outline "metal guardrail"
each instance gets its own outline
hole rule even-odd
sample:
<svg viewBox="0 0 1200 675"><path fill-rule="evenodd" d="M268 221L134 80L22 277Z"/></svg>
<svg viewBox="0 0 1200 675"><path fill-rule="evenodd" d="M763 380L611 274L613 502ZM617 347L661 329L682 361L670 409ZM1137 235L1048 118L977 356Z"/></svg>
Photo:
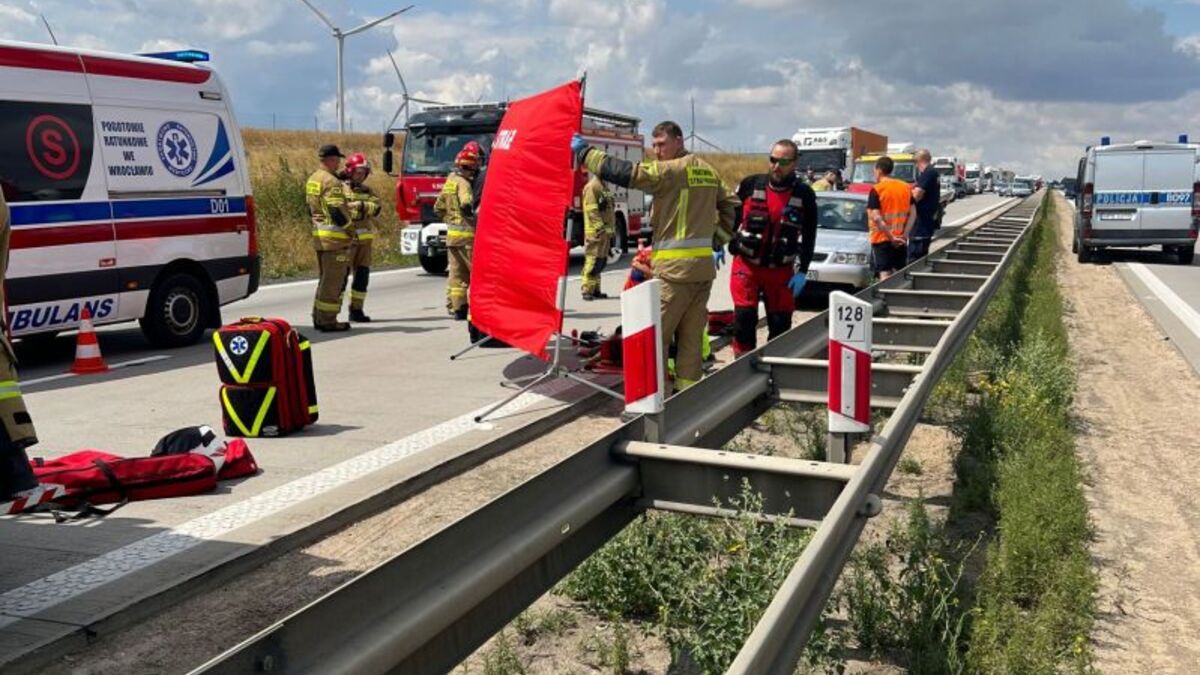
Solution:
<svg viewBox="0 0 1200 675"><path fill-rule="evenodd" d="M762 495L763 516L818 529L730 668L729 673L790 673L868 518L879 512L879 496L934 386L977 324L1037 215L1040 196L980 219L984 224L889 279L858 294L875 305L874 350L925 355L923 366L874 365L872 407L894 410L860 466L750 455L706 449L721 447L779 401L825 402L827 313L820 314L670 399L658 420L638 417L427 539L342 586L198 669L196 673L443 673L455 666L645 510L652 508L709 516L729 515L713 504L729 503L740 494L743 482Z"/></svg>

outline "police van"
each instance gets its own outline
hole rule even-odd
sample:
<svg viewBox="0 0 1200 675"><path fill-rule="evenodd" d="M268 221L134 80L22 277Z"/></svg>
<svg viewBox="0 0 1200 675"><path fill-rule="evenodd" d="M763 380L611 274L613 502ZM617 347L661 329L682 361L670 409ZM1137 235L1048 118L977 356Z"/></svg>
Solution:
<svg viewBox="0 0 1200 675"><path fill-rule="evenodd" d="M1181 136L1178 143L1156 143L1148 141L1113 145L1106 136L1099 146L1089 148L1079 163L1073 250L1080 262L1090 261L1096 251L1109 247L1136 247L1161 246L1165 252L1175 254L1181 264L1190 265L1193 261L1200 215L1200 184L1197 172L1197 146L1187 143L1187 136Z"/></svg>
<svg viewBox="0 0 1200 675"><path fill-rule="evenodd" d="M7 278L7 323L13 336L52 334L76 327L85 307L98 325L138 319L146 336L157 346L180 346L196 342L208 327L220 325L220 306L251 295L258 288L259 268L254 212L243 145L228 93L216 73L203 65L208 55L195 50L136 56L0 41L0 185L11 212L11 252Z"/></svg>

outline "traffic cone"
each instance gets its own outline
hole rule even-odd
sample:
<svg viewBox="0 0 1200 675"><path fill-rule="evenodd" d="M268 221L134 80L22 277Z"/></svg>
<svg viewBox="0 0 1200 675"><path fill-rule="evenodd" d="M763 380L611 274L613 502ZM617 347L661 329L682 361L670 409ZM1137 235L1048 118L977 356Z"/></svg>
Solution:
<svg viewBox="0 0 1200 675"><path fill-rule="evenodd" d="M102 358L95 330L92 324L90 310L85 306L82 311L77 341L75 362L69 372L79 375L98 373L108 371L108 367Z"/></svg>

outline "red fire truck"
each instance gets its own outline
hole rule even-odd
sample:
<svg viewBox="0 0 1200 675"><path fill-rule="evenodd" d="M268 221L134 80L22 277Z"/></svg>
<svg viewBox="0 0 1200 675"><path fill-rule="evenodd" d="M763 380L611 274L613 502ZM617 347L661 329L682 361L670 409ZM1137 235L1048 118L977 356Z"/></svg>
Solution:
<svg viewBox="0 0 1200 675"><path fill-rule="evenodd" d="M390 131L385 137L385 147L390 148L396 135L404 136L401 161L396 168L396 208L399 219L409 224L402 233L402 253L418 256L422 267L432 274L446 271L446 225L438 221L432 207L453 165L454 157L467 142L474 140L484 149L485 158L490 157L493 138L507 107L506 103L478 104L428 107L411 117L404 128ZM644 139L638 128L639 118L585 108L581 131L589 142L614 156L636 162L641 161L644 151ZM651 236L648 219L644 219L645 197L640 191L610 186L616 197L616 235L608 262L617 262L638 238ZM573 207L571 211L573 244L581 247L583 239L580 193L587 176L582 172L577 175ZM385 157L385 170L391 171L389 150Z"/></svg>

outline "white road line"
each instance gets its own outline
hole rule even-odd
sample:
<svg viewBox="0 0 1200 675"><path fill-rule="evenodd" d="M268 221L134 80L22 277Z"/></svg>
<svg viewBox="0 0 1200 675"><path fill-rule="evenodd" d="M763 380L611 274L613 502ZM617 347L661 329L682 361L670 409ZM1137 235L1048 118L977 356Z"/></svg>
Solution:
<svg viewBox="0 0 1200 675"><path fill-rule="evenodd" d="M1190 332L1200 339L1200 314L1177 294L1142 263L1127 263L1128 269L1133 272L1176 318L1180 320Z"/></svg>
<svg viewBox="0 0 1200 675"><path fill-rule="evenodd" d="M220 537L317 496L367 476L432 447L481 428L472 419L487 409L481 408L442 423L230 505L73 566L0 594L0 629L51 607L139 571L189 549ZM542 393L526 393L499 410L496 415L512 414L546 401L575 385L565 379L558 379L542 388Z"/></svg>
<svg viewBox="0 0 1200 675"><path fill-rule="evenodd" d="M109 369L111 370L169 359L172 355L159 354L117 363L110 364ZM20 383L22 387L77 377L79 376L74 373L69 372L50 376L25 380L23 379Z"/></svg>

